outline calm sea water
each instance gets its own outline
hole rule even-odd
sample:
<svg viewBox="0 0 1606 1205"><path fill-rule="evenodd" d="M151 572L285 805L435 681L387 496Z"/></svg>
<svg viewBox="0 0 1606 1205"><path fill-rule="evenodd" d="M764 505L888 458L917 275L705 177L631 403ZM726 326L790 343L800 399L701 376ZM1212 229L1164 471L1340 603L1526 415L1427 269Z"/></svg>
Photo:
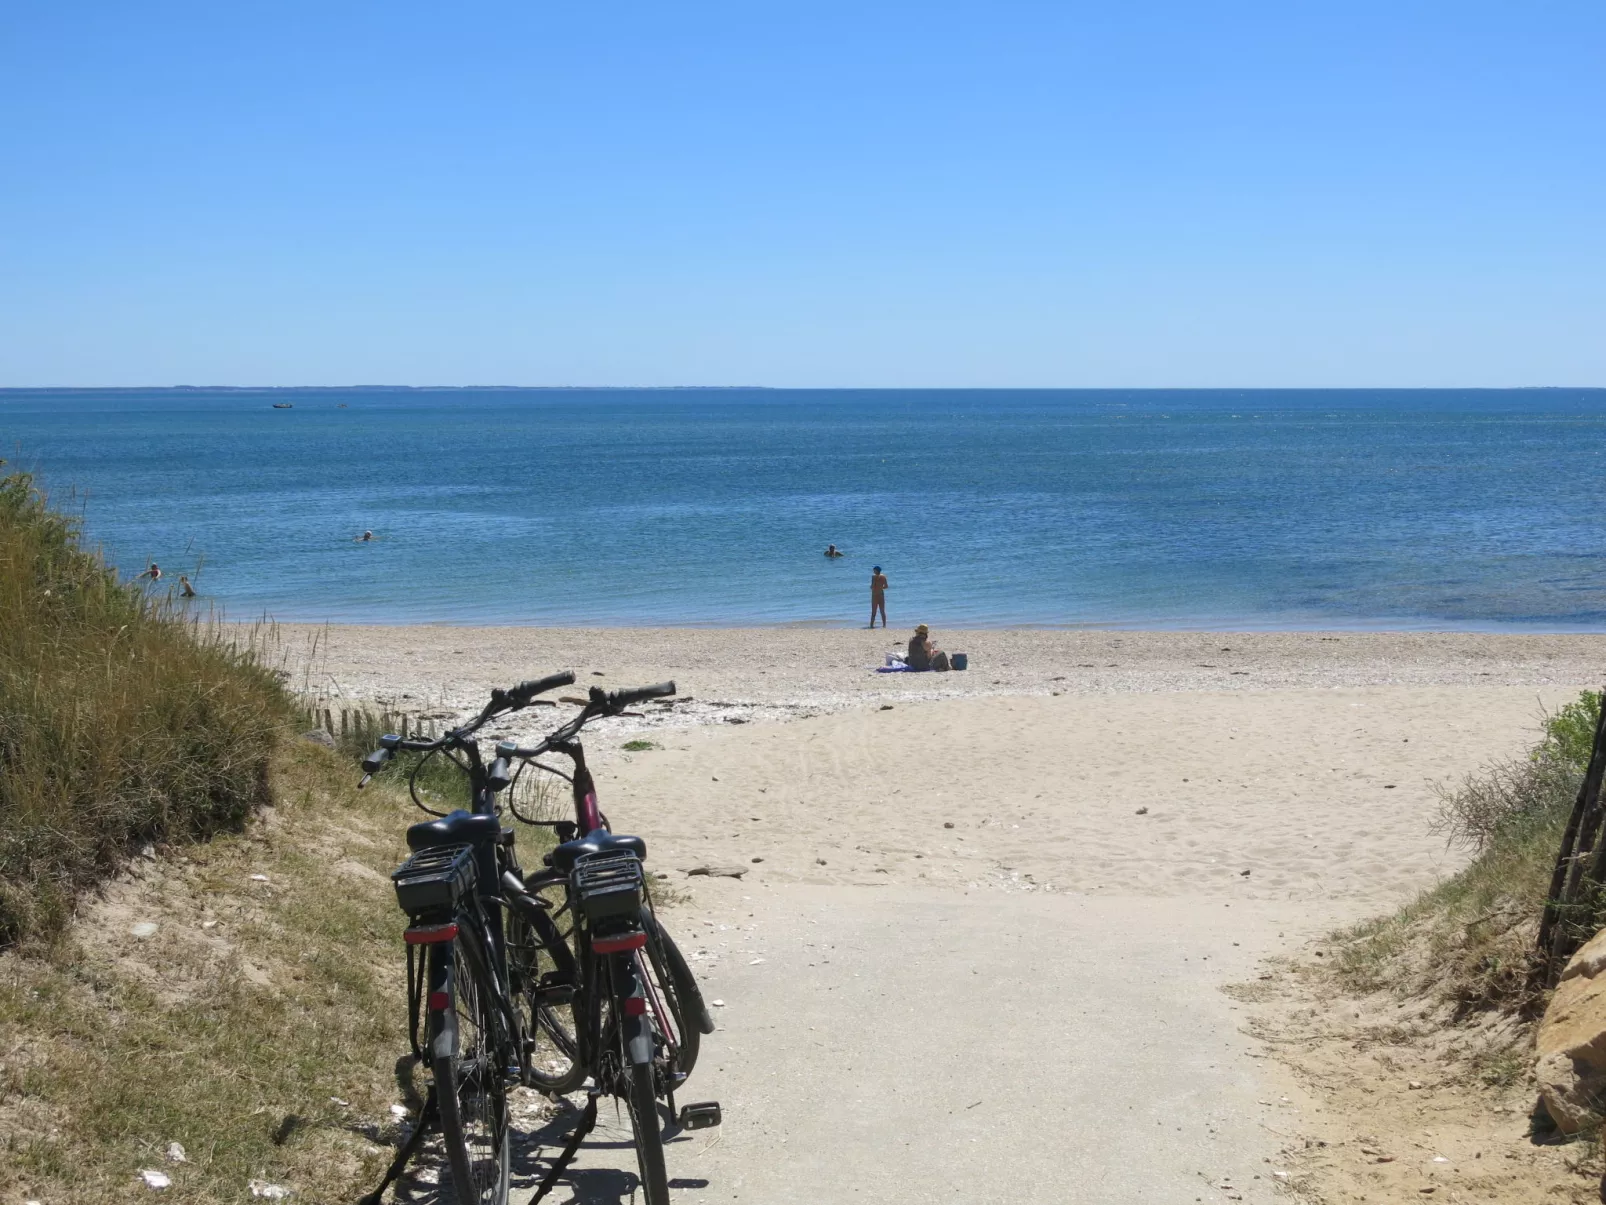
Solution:
<svg viewBox="0 0 1606 1205"><path fill-rule="evenodd" d="M1606 509L1598 501L1606 451L1606 391L1122 392L1115 391L377 390L0 392L0 439L11 462L37 471L59 500L82 490L88 533L128 572L154 559L237 618L395 622L606 624L865 624L870 566L886 568L893 625L1035 625L1507 627L1606 629ZM848 554L827 562L827 541Z"/></svg>

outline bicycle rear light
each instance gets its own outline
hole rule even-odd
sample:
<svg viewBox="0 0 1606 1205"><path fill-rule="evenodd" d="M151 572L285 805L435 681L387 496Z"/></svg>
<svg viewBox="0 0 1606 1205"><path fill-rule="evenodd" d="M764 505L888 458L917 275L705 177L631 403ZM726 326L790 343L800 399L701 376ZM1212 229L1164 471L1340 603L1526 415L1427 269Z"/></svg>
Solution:
<svg viewBox="0 0 1606 1205"><path fill-rule="evenodd" d="M454 939L459 932L457 923L441 924L413 927L404 931L404 940L411 945L438 943Z"/></svg>
<svg viewBox="0 0 1606 1205"><path fill-rule="evenodd" d="M593 937L592 947L595 952L603 954L624 952L644 947L647 941L646 934L641 932L634 932L612 937Z"/></svg>
<svg viewBox="0 0 1606 1205"><path fill-rule="evenodd" d="M391 875L399 906L410 916L452 911L460 900L470 892L475 881L473 850L469 845L450 845L424 849L413 854Z"/></svg>

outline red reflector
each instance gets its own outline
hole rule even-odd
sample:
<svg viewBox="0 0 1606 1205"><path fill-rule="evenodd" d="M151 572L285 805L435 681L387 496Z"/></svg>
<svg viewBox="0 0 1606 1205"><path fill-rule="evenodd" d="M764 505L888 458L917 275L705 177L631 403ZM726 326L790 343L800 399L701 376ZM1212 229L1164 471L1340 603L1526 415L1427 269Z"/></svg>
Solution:
<svg viewBox="0 0 1606 1205"><path fill-rule="evenodd" d="M643 997L630 997L624 1001L624 1012L626 1016L637 1017L645 1015L647 1011L647 1000Z"/></svg>
<svg viewBox="0 0 1606 1205"><path fill-rule="evenodd" d="M447 1011L451 1005L451 999L449 993L444 991L434 991L429 994L428 1001L428 1006L431 1011Z"/></svg>
<svg viewBox="0 0 1606 1205"><path fill-rule="evenodd" d="M404 938L407 944L429 944L451 940L458 935L458 926L455 922L446 924L409 928L404 933Z"/></svg>
<svg viewBox="0 0 1606 1205"><path fill-rule="evenodd" d="M645 946L647 939L645 933L636 933L618 937L593 939L593 950L598 953L613 953L639 949Z"/></svg>

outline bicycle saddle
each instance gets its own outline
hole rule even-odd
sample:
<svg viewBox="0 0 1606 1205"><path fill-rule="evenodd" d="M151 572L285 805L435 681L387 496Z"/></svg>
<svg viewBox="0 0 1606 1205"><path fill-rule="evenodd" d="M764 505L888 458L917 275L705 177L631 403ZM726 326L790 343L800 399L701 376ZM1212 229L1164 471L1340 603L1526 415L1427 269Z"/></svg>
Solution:
<svg viewBox="0 0 1606 1205"><path fill-rule="evenodd" d="M500 834L501 824L496 816L474 814L460 808L441 818L414 824L409 827L406 835L408 848L415 851L444 845L467 844L494 839Z"/></svg>
<svg viewBox="0 0 1606 1205"><path fill-rule="evenodd" d="M644 839L637 836L619 835L597 830L587 836L558 845L549 855L550 863L554 868L564 872L570 871L579 858L595 854L623 851L631 852L640 860L645 861L646 848Z"/></svg>

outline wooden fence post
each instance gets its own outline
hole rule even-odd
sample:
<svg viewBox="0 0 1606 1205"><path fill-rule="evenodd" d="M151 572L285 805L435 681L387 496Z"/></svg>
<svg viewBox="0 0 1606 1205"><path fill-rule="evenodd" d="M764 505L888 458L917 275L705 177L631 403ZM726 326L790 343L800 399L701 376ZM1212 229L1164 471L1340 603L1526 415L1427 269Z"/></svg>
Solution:
<svg viewBox="0 0 1606 1205"><path fill-rule="evenodd" d="M1603 778L1606 774L1606 691L1602 693L1589 764L1565 830L1540 925L1537 944L1539 985L1549 988L1557 982L1568 958L1582 943L1575 926L1568 923L1570 914L1580 903L1581 886L1592 895L1603 869L1598 844L1603 817L1600 798Z"/></svg>

